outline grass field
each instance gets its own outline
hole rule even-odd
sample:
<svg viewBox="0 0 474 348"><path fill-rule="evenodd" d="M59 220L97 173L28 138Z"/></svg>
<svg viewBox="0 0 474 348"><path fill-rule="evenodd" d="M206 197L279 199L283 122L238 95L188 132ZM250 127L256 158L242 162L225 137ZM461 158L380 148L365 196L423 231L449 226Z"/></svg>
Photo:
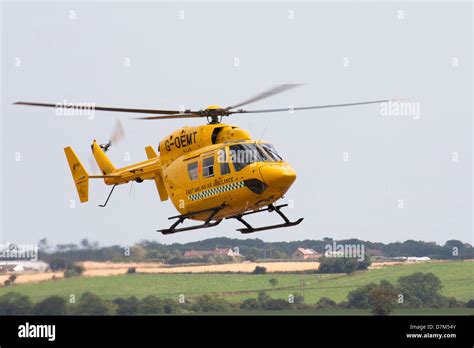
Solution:
<svg viewBox="0 0 474 348"><path fill-rule="evenodd" d="M383 268L360 272L350 275L278 274L255 275L249 274L135 274L100 277L78 277L31 284L23 284L5 288L0 288L0 295L13 291L28 295L35 302L51 295L59 295L67 297L73 294L77 297L84 292L89 291L107 299L122 297L135 296L140 298L151 294L177 299L180 294L184 294L187 298L205 294L211 294L221 296L230 301L238 301L251 297L256 297L259 291L267 291L272 297L288 299L289 294L300 294L300 283L304 282L305 303L316 303L321 296L326 296L338 302L345 300L349 291L359 286L384 279L395 283L399 277L417 272L432 272L440 278L443 285L442 294L455 297L460 300L466 301L474 297L474 262L451 261L388 266ZM269 282L272 277L278 279L278 285L273 289Z"/></svg>
<svg viewBox="0 0 474 348"><path fill-rule="evenodd" d="M278 316L293 315L312 316L316 315L329 316L369 316L373 315L370 309L357 309L353 308L349 309L335 308L330 309L306 310L289 310L267 311L240 311L216 313L189 313L188 315L255 315L257 316L262 315L269 316L267 315ZM395 316L416 315L474 315L474 308L400 308L395 310L390 314Z"/></svg>

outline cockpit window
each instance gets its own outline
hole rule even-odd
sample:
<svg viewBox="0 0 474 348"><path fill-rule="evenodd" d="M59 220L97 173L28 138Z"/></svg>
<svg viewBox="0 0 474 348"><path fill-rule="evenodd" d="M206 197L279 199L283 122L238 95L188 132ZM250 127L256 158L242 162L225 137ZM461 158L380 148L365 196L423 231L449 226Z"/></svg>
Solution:
<svg viewBox="0 0 474 348"><path fill-rule="evenodd" d="M282 158L277 152L273 145L267 143L265 144L260 144L260 145L271 158L275 161L280 161L284 160Z"/></svg>
<svg viewBox="0 0 474 348"><path fill-rule="evenodd" d="M267 157L263 151L259 147L254 144L245 143L243 144L230 145L230 154L231 160L234 166L235 171L240 171L248 165L252 163L259 162L263 162L267 161Z"/></svg>

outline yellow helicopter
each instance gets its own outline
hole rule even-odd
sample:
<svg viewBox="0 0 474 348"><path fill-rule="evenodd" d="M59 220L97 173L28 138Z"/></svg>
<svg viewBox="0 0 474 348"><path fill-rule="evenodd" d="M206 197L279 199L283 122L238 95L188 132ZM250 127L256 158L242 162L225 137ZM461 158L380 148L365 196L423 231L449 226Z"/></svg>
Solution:
<svg viewBox="0 0 474 348"><path fill-rule="evenodd" d="M89 179L103 179L106 185L113 186L102 208L106 206L116 186L134 181L140 183L146 180L154 180L161 202L170 199L180 214L169 218L176 221L168 228L157 230L164 234L168 234L216 226L225 219L236 219L246 227L237 230L243 233L248 233L297 225L304 219L290 221L281 210L288 204L274 205L276 201L283 197L296 179L296 172L278 153L273 145L265 141L252 139L249 132L237 126L221 123L223 117L235 114L246 114L306 110L382 103L390 100L382 100L351 103L289 108L254 110L244 110L240 107L299 86L299 84L283 84L274 87L242 102L225 108L215 105L211 105L204 109L193 111L118 108L108 107L93 107L98 111L150 114L150 116L137 117L143 120L206 118L208 124L194 127L182 127L164 138L158 145L158 153L149 145L145 149L148 160L117 169L105 153L114 142L113 137L107 144L99 144L94 140L91 146L92 152L102 175L89 175L71 147L65 147L65 153L81 203L88 202ZM243 217L264 211L277 213L285 222L261 227L253 227ZM68 105L25 102L16 102L15 105L23 105L62 108L78 108L77 104ZM187 219L203 221L202 224L184 227L177 227Z"/></svg>

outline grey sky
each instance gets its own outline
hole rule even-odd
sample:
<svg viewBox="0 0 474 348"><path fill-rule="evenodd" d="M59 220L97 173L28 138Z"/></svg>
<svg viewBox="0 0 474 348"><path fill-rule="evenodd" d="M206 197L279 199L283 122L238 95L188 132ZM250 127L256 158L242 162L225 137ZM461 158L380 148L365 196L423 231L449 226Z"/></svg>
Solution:
<svg viewBox="0 0 474 348"><path fill-rule="evenodd" d="M147 238L165 243L190 241L219 236L263 239L268 241L330 238L356 238L385 242L412 239L443 242L453 238L472 243L472 161L472 7L470 3L285 3L153 3L119 2L53 3L3 2L2 7L2 82L1 241L32 243L45 236L53 243L75 242L84 237L106 244L128 244ZM10 103L20 100L45 102L82 101L106 106L154 108L201 108L210 104L231 105L277 83L305 82L304 86L250 106L256 108L300 106L373 100L402 96L420 104L420 116L382 116L379 105L288 113L235 116L224 121L248 129L254 137L271 141L298 173L297 180L283 201L294 200L294 208L286 210L291 218L306 218L298 227L244 235L234 231L240 224L227 220L216 228L165 236L154 231L169 226L168 216L177 214L171 202L160 202L153 182L135 183L130 196L130 186L117 187L107 209L99 208L110 188L98 181L90 182L90 203L80 205L62 148L71 145L87 167L91 140L106 142L114 125L115 115L97 112L94 120L77 117L62 118L54 115L54 110L14 106ZM159 140L185 123L179 120L144 122L129 120L129 115L121 115L127 138L109 153L116 167L145 159L145 145L157 146ZM257 225L268 224L275 219L263 214L250 219ZM189 120L187 125L199 125L201 120ZM131 162L124 161L126 151L130 153ZM76 200L77 206L70 209L70 200ZM453 152L458 153L458 161L453 161ZM345 151L350 159L344 162Z"/></svg>

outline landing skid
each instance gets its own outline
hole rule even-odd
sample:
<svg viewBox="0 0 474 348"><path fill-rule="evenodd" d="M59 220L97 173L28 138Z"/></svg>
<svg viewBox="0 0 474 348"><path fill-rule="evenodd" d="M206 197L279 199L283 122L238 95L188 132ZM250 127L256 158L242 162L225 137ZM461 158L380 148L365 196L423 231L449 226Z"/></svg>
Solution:
<svg viewBox="0 0 474 348"><path fill-rule="evenodd" d="M174 216L168 218L169 220L176 219L178 220L172 224L170 228L166 229L157 230L157 232L161 232L163 234L171 234L186 231L199 229L204 228L208 228L216 226L223 220L221 219L211 223L211 221L218 212L226 206L221 204L221 206L213 208L192 212L186 214ZM179 228L175 228L182 223L187 219L188 219L192 216L204 213L209 212L209 216L203 224L192 226Z"/></svg>
<svg viewBox="0 0 474 348"><path fill-rule="evenodd" d="M288 206L288 204L279 205L275 206L271 203L267 208L256 211L247 212L242 214L230 217L227 217L227 219L233 218L239 221L246 226L246 228L236 229L242 233L250 233L279 228L288 227L294 226L299 224L304 220L301 218L293 222L292 222L285 216L283 212L281 212L281 208ZM243 216L263 212L265 211L271 212L275 211L279 215L280 215L285 222L284 223L254 228L248 222L243 219Z"/></svg>

